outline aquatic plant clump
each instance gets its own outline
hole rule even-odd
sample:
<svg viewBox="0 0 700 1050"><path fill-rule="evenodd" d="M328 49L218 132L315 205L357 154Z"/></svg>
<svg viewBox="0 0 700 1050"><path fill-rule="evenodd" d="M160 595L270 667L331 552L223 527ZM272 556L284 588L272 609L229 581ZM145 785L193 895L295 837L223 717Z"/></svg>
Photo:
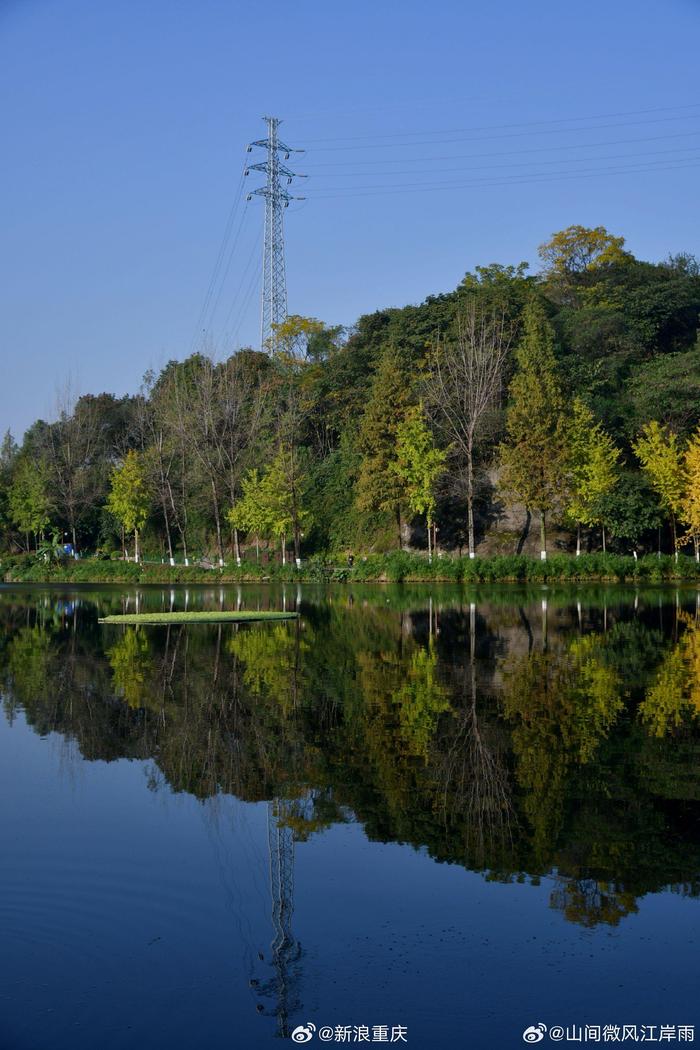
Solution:
<svg viewBox="0 0 700 1050"><path fill-rule="evenodd" d="M293 619L298 617L298 613L294 612L272 611L194 611L186 612L120 614L110 615L99 619L99 623L114 624L139 625L159 625L197 623L240 622L263 621Z"/></svg>

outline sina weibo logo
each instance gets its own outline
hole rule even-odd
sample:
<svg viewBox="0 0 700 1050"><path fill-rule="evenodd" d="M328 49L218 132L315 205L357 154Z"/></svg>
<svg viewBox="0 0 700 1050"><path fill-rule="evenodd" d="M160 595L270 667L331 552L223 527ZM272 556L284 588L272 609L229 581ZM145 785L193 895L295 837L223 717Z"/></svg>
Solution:
<svg viewBox="0 0 700 1050"><path fill-rule="evenodd" d="M313 1038L313 1034L316 1030L316 1026L312 1023L308 1022L307 1025L300 1025L295 1028L291 1034L292 1041L299 1043L304 1043L308 1042Z"/></svg>
<svg viewBox="0 0 700 1050"><path fill-rule="evenodd" d="M532 1044L540 1042L544 1037L547 1031L547 1026L543 1023L538 1023L538 1024L530 1026L523 1031L523 1039L526 1043L530 1043Z"/></svg>

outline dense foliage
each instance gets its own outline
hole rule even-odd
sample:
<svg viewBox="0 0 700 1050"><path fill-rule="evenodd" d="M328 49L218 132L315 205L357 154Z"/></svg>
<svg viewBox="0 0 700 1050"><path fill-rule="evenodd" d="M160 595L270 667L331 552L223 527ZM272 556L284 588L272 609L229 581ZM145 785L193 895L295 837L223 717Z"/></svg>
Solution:
<svg viewBox="0 0 700 1050"><path fill-rule="evenodd" d="M575 226L556 234L541 249L543 272L528 276L526 265L477 267L453 292L430 297L418 306L384 309L362 317L350 331L293 315L279 327L268 353L243 350L221 361L200 352L148 376L135 396L86 395L64 405L53 422L34 422L18 446L8 432L0 450L0 538L8 553L41 549L47 559L69 542L76 551L138 557L139 540L146 557L173 563L205 558L217 564L330 554L337 560L401 547L427 551L516 554L556 548L626 552L699 548L700 268L692 256L678 255L657 264L638 260L625 250L623 238Z"/></svg>

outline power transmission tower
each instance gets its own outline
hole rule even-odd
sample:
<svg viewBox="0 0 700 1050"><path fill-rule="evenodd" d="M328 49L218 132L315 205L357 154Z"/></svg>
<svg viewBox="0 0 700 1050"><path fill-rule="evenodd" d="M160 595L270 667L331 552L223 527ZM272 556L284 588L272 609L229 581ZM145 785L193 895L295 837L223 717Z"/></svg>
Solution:
<svg viewBox="0 0 700 1050"><path fill-rule="evenodd" d="M272 918L274 934L272 945L272 959L275 972L274 986L276 995L275 1013L277 1017L278 1033L281 1037L289 1038L289 1015L298 1005L294 995L296 982L298 978L295 965L300 959L301 949L292 932L291 923L293 910L294 838L292 829L285 821L291 812L290 804L276 799L274 803L268 803L268 833L270 857L270 877L272 901Z"/></svg>
<svg viewBox="0 0 700 1050"><path fill-rule="evenodd" d="M250 143L247 148L250 153L253 147L259 147L267 150L267 160L249 166L243 174L248 175L249 171L260 171L267 175L266 185L252 190L247 199L257 194L265 199L265 211L261 313L261 349L270 351L273 343L275 326L281 324L287 316L287 299L283 215L284 210L292 200L302 200L306 198L293 196L283 187L282 180L286 178L286 184L290 185L295 177L302 177L291 171L281 162L280 153L286 161L292 152L301 153L305 151L290 147L278 138L280 119L273 117L264 117L268 127L268 138Z"/></svg>

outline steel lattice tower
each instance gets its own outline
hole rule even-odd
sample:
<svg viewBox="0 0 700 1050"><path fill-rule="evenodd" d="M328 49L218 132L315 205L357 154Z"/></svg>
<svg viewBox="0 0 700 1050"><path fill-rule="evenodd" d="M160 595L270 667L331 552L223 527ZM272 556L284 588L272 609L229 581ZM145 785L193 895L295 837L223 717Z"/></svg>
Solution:
<svg viewBox="0 0 700 1050"><path fill-rule="evenodd" d="M265 198L265 211L261 308L261 349L272 353L275 325L281 324L287 316L287 300L283 212L291 200L301 200L305 198L292 196L281 184L284 178L288 186L297 175L286 167L280 160L280 153L286 161L292 152L305 152L291 148L278 138L280 119L273 117L264 117L268 127L268 138L250 143L248 147L249 153L254 146L267 149L266 161L251 165L245 171L246 176L250 171L260 171L267 175L266 185L255 189L247 196L249 201L254 194Z"/></svg>

